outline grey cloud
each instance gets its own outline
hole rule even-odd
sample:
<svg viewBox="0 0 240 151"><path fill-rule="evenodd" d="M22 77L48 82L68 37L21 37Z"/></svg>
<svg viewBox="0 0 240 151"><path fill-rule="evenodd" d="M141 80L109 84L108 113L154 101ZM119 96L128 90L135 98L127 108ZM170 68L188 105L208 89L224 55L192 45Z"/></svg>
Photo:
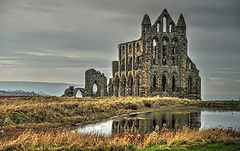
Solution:
<svg viewBox="0 0 240 151"><path fill-rule="evenodd" d="M145 13L149 13L152 23L159 16L163 8L167 8L176 23L180 13L184 14L187 25L187 31L189 43L189 54L200 70L201 77L203 78L203 94L222 93L223 90L230 93L230 84L235 88L234 92L240 92L240 88L233 84L233 80L238 80L240 70L239 67L239 60L240 52L238 48L240 41L239 36L240 30L239 26L240 22L240 0L203 0L199 1L185 0L121 0L41 0L37 1L33 0L4 0L0 2L0 61L0 71L1 73L0 78L4 80L24 80L73 83L78 81L83 84L83 77L79 78L79 74L84 75L84 70L91 67L102 69L108 77L111 75L111 60L117 59L117 44L123 42L139 38L140 34L140 26L142 18ZM216 86L208 84L211 77L224 79L225 88L213 90ZM57 74L58 78L54 78Z"/></svg>

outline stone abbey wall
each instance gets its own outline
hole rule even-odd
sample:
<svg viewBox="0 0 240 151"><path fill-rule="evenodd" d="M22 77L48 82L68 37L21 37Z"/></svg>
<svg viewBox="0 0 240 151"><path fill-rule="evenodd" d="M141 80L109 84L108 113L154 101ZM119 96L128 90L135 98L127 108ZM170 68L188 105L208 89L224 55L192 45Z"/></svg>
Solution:
<svg viewBox="0 0 240 151"><path fill-rule="evenodd" d="M201 79L199 76L199 71L196 66L189 57L187 48L188 42L186 35L186 24L183 15L181 14L176 25L166 9L164 9L162 13L152 25L149 16L145 13L141 25L141 35L140 39L128 42L122 43L118 45L118 60L112 62L112 78L109 79L108 92L107 91L107 78L98 71L91 69L87 70L85 74L85 88L79 88L69 87L63 96L76 96L77 90L81 91L83 97L88 96L98 97L99 96L119 96L123 97L128 96L142 96L146 97L150 96L173 97L177 97L193 99L201 99ZM97 92L93 94L93 85L97 84Z"/></svg>
<svg viewBox="0 0 240 151"><path fill-rule="evenodd" d="M165 8L156 21L152 25L148 14L144 15L141 26L141 39L119 44L118 49L118 61L112 61L112 74L113 76L109 81L108 87L110 96L166 96L181 97L193 99L201 99L201 79L199 76L199 71L188 55L187 47L188 43L186 35L186 24L183 15L181 14L176 25L166 9Z"/></svg>

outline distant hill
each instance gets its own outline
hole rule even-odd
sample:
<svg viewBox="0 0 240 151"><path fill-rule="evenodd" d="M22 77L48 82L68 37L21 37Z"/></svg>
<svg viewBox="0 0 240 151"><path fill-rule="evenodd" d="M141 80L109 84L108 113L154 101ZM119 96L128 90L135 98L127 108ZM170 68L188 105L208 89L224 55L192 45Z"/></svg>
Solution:
<svg viewBox="0 0 240 151"><path fill-rule="evenodd" d="M52 96L61 96L64 92L64 90L70 86L81 87L85 87L82 85L76 84L60 83L56 83L38 82L33 82L15 81L0 81L0 90L11 91L20 90L28 92L32 92L33 91L36 93L40 94L44 94Z"/></svg>
<svg viewBox="0 0 240 151"><path fill-rule="evenodd" d="M29 91L16 90L12 91L12 90L5 91L7 90L0 90L0 96L47 96L47 95L40 93L42 94L38 93L40 94L33 92L35 91L27 92Z"/></svg>

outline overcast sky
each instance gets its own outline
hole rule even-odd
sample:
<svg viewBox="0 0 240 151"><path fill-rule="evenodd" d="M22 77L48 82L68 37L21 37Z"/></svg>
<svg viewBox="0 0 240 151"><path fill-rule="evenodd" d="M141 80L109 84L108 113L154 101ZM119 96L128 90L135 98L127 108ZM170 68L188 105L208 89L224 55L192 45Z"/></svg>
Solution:
<svg viewBox="0 0 240 151"><path fill-rule="evenodd" d="M0 81L28 81L51 82L60 82L84 84L84 73L86 69L95 68L103 72L109 77L111 76L111 61L117 59L117 46L119 43L137 39L140 37L140 27L142 18L145 13L149 14L152 24L165 7L176 22L181 12L183 13L187 25L188 51L190 56L200 71L200 75L202 79L202 90L203 96L211 95L240 96L240 50L239 46L240 42L240 0L129 0L0 0Z"/></svg>

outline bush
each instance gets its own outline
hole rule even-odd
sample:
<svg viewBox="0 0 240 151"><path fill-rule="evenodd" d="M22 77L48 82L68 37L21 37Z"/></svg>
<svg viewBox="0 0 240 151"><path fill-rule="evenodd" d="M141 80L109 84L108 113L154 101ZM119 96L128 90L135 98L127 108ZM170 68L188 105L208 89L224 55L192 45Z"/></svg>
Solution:
<svg viewBox="0 0 240 151"><path fill-rule="evenodd" d="M144 106L148 108L151 108L152 106L150 102L144 101L143 102Z"/></svg>
<svg viewBox="0 0 240 151"><path fill-rule="evenodd" d="M138 106L135 104L130 103L126 104L126 105L125 109L129 109L136 110L138 109Z"/></svg>

